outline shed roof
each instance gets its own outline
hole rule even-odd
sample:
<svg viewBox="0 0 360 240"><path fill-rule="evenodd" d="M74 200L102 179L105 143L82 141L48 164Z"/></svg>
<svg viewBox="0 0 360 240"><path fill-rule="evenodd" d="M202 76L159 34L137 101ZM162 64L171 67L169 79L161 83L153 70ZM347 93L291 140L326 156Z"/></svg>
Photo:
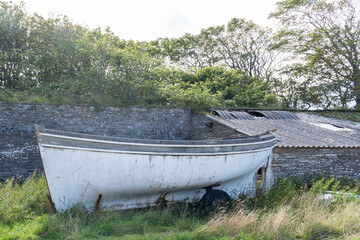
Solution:
<svg viewBox="0 0 360 240"><path fill-rule="evenodd" d="M327 148L360 148L360 124L345 121L313 116L304 113L298 114L285 111L261 111L257 110L245 111L236 111L214 110L213 115L207 117L221 124L229 127L250 136L256 135L268 131L272 131L277 138L277 147L304 147Z"/></svg>

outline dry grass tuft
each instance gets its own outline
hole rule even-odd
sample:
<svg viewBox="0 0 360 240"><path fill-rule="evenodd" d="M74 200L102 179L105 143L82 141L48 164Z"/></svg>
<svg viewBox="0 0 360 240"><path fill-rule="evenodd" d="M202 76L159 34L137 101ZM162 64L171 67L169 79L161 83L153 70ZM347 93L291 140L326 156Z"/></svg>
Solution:
<svg viewBox="0 0 360 240"><path fill-rule="evenodd" d="M277 239L281 239L281 236L284 231L288 231L293 228L292 223L293 217L291 211L290 206L286 205L285 206L281 206L262 215L260 219L257 222L256 226L251 233L260 237L261 236L265 233L268 236L276 237Z"/></svg>
<svg viewBox="0 0 360 240"><path fill-rule="evenodd" d="M246 209L244 205L240 205L235 211L227 214L220 214L216 216L207 223L205 228L212 233L221 233L228 235L235 236L239 234L245 234L256 239L264 238L267 239L327 239L329 238L336 239L340 238L345 239L357 239L360 228L360 213L359 200L354 199L350 200L345 198L336 200L335 202L329 202L322 200L321 195L309 194L294 198L289 202L269 210L260 208L251 211Z"/></svg>
<svg viewBox="0 0 360 240"><path fill-rule="evenodd" d="M216 216L207 223L206 228L209 232L224 231L233 234L237 234L243 231L248 231L253 228L257 221L259 216L256 212L249 211L245 209L241 205L229 214L225 214L221 213Z"/></svg>

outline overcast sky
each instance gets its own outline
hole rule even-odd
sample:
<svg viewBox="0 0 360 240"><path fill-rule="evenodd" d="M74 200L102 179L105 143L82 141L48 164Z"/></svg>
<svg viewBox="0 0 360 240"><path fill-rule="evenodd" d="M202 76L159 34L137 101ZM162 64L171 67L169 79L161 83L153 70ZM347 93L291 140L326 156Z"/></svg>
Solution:
<svg viewBox="0 0 360 240"><path fill-rule="evenodd" d="M73 22L93 28L98 27L104 28L109 26L114 33L123 39L144 40L154 40L160 37L179 37L187 33L198 34L202 28L226 24L232 17L243 18L253 21L260 25L272 27L271 21L267 19L269 13L275 10L277 0L167 0L100 0L96 1L90 0L24 0L27 11L31 13L35 12L45 17L49 17L49 13L67 15ZM20 3L22 0L13 0L14 3Z"/></svg>

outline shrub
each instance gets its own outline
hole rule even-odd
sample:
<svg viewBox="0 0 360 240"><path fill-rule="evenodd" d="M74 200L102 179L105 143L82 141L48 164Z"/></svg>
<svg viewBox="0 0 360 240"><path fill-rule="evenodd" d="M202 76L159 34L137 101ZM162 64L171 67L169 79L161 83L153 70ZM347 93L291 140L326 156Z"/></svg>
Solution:
<svg viewBox="0 0 360 240"><path fill-rule="evenodd" d="M45 214L46 210L47 193L48 193L45 176L37 177L33 175L21 184L14 179L9 179L4 183L0 185L0 223L13 223L27 219L36 217L34 216Z"/></svg>

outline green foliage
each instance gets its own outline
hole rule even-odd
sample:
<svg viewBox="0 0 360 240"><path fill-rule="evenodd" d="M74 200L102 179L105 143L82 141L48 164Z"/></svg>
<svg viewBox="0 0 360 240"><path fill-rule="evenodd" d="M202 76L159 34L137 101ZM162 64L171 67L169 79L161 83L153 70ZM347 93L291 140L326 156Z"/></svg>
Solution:
<svg viewBox="0 0 360 240"><path fill-rule="evenodd" d="M49 216L42 226L42 238L49 239L60 239L65 238L84 239L107 238L105 237L126 239L129 238L148 239L165 237L169 239L173 236L184 235L191 239L193 235L192 232L201 222L198 218L189 215L184 212L178 213L172 209L146 209L130 210L115 212L102 211L93 213L86 212L81 206L77 206L63 213L59 213Z"/></svg>
<svg viewBox="0 0 360 240"><path fill-rule="evenodd" d="M358 105L360 83L359 78L359 22L358 13L360 6L353 0L328 2L322 1L283 1L278 3L278 10L271 15L283 24L283 28L273 36L271 30L244 19L233 18L225 25L211 27L204 29L197 35L187 34L179 38L169 39L165 38L150 42L138 42L121 40L109 29L90 29L73 23L65 16L46 18L26 12L24 5L0 1L0 101L52 103L59 104L85 104L109 106L126 106L133 105L190 107L197 111L211 107L277 107L308 108L314 106L325 108L337 107L348 108L354 101ZM279 52L291 59L283 58L283 64L279 63ZM285 65L279 73L279 65Z"/></svg>
<svg viewBox="0 0 360 240"><path fill-rule="evenodd" d="M190 107L196 112L201 112L204 108L208 108L215 107L220 105L220 100L222 95L221 92L215 93L217 94L212 94L208 88L203 84L199 84L195 83L190 85L184 89L178 84L171 85L164 89L169 96L168 101L172 106L181 107Z"/></svg>
<svg viewBox="0 0 360 240"><path fill-rule="evenodd" d="M0 239L37 239L37 234L41 233L42 226L46 218L47 206L46 204L48 191L46 182L44 177L36 177L34 175L21 184L14 179L10 179L0 184Z"/></svg>
<svg viewBox="0 0 360 240"><path fill-rule="evenodd" d="M249 200L248 205L250 207L253 209L260 208L268 209L275 208L282 204L285 204L290 202L297 197L303 192L303 188L295 181L287 178L277 179L272 189L265 194L260 197L253 200Z"/></svg>
<svg viewBox="0 0 360 240"><path fill-rule="evenodd" d="M287 0L278 2L276 11L270 15L282 24L282 27L275 36L276 42L273 47L282 51L292 59L285 66L283 73L286 78L290 76L295 77L296 82L303 84L299 90L301 94L299 100L307 104L324 108L337 107L348 108L355 104L359 108L360 98L359 86L360 80L360 61L359 54L360 50L359 46L360 36L360 7L359 2L354 0L334 1L321 0L315 1L306 0L302 1L294 0Z"/></svg>
<svg viewBox="0 0 360 240"><path fill-rule="evenodd" d="M201 69L205 68L225 66L229 69L240 70L247 76L256 77L263 79L269 79L272 74L276 57L276 50L270 47L272 42L271 30L260 26L251 21L247 21L243 19L234 18L229 21L227 25L216 26L201 30L201 33L196 35L186 34L182 37L175 39L160 39L156 42L153 42L153 46L158 49L158 53L167 58L174 64L182 66L188 69Z"/></svg>
<svg viewBox="0 0 360 240"><path fill-rule="evenodd" d="M276 96L270 93L268 85L259 79L248 77L238 70L227 69L220 67L207 67L197 71L190 78L185 75L188 79L185 83L181 78L172 80L170 85L164 87L164 91L169 94L168 101L173 106L187 106L192 108L197 111L201 110L201 108L205 108L222 106L231 107L256 107L271 106L277 104Z"/></svg>
<svg viewBox="0 0 360 240"><path fill-rule="evenodd" d="M228 29L222 26L209 28L202 31L200 35L186 35L177 39L160 39L151 43L120 40L110 29L89 29L73 23L64 16L60 16L46 19L38 15L29 15L25 10L23 5L1 2L1 12L0 19L3 23L0 28L0 34L5 40L0 42L0 69L0 101L63 104L89 104L99 106L125 106L134 105L188 107L198 111L212 107L263 107L277 104L276 97L271 92L265 76L251 72L261 66L252 66L250 70L238 63L232 67L223 67L224 60L241 57L244 63L248 57L257 53L244 53L245 49L239 49L240 45L237 45L237 51L234 56L224 56L215 49L226 48L223 44L234 45L243 32L249 35L241 39L255 45L250 36L266 34L257 24L234 18L229 24ZM166 59L175 64L173 66L166 63ZM179 65L188 67L183 70ZM18 44L13 46L14 41Z"/></svg>
<svg viewBox="0 0 360 240"><path fill-rule="evenodd" d="M3 223L8 224L34 218L40 215L45 214L45 206L44 204L46 199L47 189L45 178L43 177L38 178L33 176L26 181L22 184L17 183L14 179L10 179L5 182L1 184L0 193L0 222Z"/></svg>
<svg viewBox="0 0 360 240"><path fill-rule="evenodd" d="M0 185L0 239L147 239L308 239L341 238L352 237L356 239L360 230L359 222L360 212L358 208L359 200L351 195L359 193L359 183L345 179L338 179L318 177L307 183L286 179L278 179L273 188L264 195L256 199L246 199L234 204L232 209L215 213L209 217L200 216L192 206L184 202L173 204L167 208L161 209L156 208L118 211L108 211L104 210L90 214L80 205L61 213L47 213L49 208L46 196L47 192L45 176L38 177L32 176L20 185L14 180L8 180ZM322 193L329 190L338 192L329 202L321 199Z"/></svg>
<svg viewBox="0 0 360 240"><path fill-rule="evenodd" d="M23 82L27 80L27 76L22 75L23 71L26 70L26 64L23 63L27 61L26 53L29 49L27 42L27 22L23 4L19 5L15 5L5 2L0 2L0 87L13 88L17 88L23 85Z"/></svg>
<svg viewBox="0 0 360 240"><path fill-rule="evenodd" d="M345 180L323 179L316 181L314 180L311 186L300 182L287 179L277 180L272 190L271 190L263 196L255 200L257 204L254 206L254 200L244 200L239 202L237 207L228 213L219 214L202 227L207 232L229 236L244 236L248 239L348 239L356 239L359 235L360 225L358 221L360 214L358 204L360 203L358 198L353 197L352 193L357 192L359 188L352 188L353 184ZM339 190L328 200L324 200L322 192L326 190Z"/></svg>

